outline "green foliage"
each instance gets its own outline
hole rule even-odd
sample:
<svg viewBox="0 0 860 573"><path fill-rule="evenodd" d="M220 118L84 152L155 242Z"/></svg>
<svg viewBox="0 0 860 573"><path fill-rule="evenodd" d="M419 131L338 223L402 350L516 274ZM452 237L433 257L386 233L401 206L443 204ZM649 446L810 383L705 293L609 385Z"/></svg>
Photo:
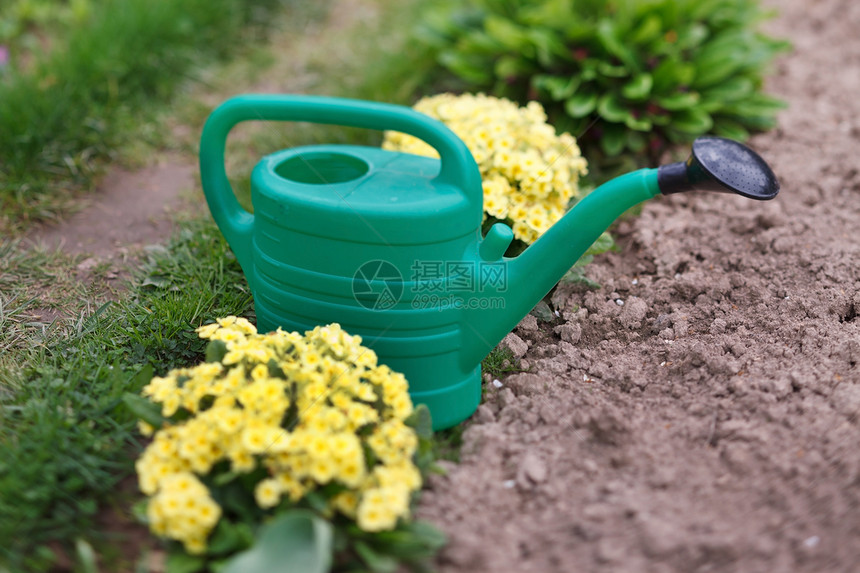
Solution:
<svg viewBox="0 0 860 573"><path fill-rule="evenodd" d="M616 245L610 233L604 232L598 238L586 251L568 272L560 279L559 283L574 284L581 284L593 289L598 289L602 286L585 275L585 267L592 262L595 256L609 251L615 249Z"/></svg>
<svg viewBox="0 0 860 573"><path fill-rule="evenodd" d="M27 345L18 331L17 361L0 366L0 540L0 569L38 571L50 568L53 554L46 544L55 539L71 541L83 535L93 535L91 528L99 503L131 472L135 449L139 448L134 415L122 400L126 392L137 393L153 374L186 365L203 354L203 345L192 329L219 316L248 313L252 302L240 269L217 230L211 223L197 223L186 227L166 249L151 251L127 299L105 305L86 318L40 333L32 333ZM5 280L30 280L32 260L0 247ZM140 286L147 277L162 276L160 285ZM3 330L0 334L0 348L11 333Z"/></svg>
<svg viewBox="0 0 860 573"><path fill-rule="evenodd" d="M273 516L260 509L254 499L253 484L266 474L265 468L258 468L248 475L226 471L206 482L224 512L210 536L204 554L189 555L179 542L168 541L167 571L174 573L198 573L204 571L263 573L271 571L293 571L297 573L366 571L380 573L408 570L420 572L428 571L429 562L446 542L445 536L430 524L401 518L392 530L365 532L351 519L330 510L329 498L345 490L343 485L331 483L296 502L282 500ZM434 464L441 447L459 448L462 425L434 438L429 409L420 404L404 422L416 431L418 446L414 462L424 478L436 469ZM142 523L147 523L146 501L141 501L134 513ZM411 499L411 511L414 515L417 493ZM134 404L133 411L140 411L139 404Z"/></svg>
<svg viewBox="0 0 860 573"><path fill-rule="evenodd" d="M496 378L500 377L506 374L523 371L519 364L519 361L508 348L496 347L482 360L482 371Z"/></svg>
<svg viewBox="0 0 860 573"><path fill-rule="evenodd" d="M438 51L438 61L462 81L462 87L470 91L484 90L522 102L535 98L545 106L555 126L576 136L590 162L628 152L655 157L670 143L683 143L707 132L742 140L752 131L772 128L781 102L761 93L763 74L774 56L789 45L756 32L756 27L767 15L755 0L548 0L540 2L525 0L471 0L431 14L423 33Z"/></svg>
<svg viewBox="0 0 860 573"><path fill-rule="evenodd" d="M309 511L303 510L292 510L278 515L270 522L260 528L257 543L251 548L237 555L224 565L221 573L267 573L273 571L280 571L284 573L328 573L332 560L334 531L330 523Z"/></svg>
<svg viewBox="0 0 860 573"><path fill-rule="evenodd" d="M152 103L169 101L180 84L191 76L194 66L207 59L227 56L267 23L267 15L287 0L91 0L65 29L58 23L44 23L55 34L46 53L37 52L26 66L12 49L12 60L0 76L0 173L0 212L15 218L45 218L58 208L51 200L65 192L90 187L102 164L120 143L134 137L134 126L147 119L139 114L153 111ZM21 0L15 6L42 6L63 4L54 0ZM0 26L30 26L4 19Z"/></svg>
<svg viewBox="0 0 860 573"><path fill-rule="evenodd" d="M92 0L8 0L0 8L0 45L4 45L10 50L12 61L20 61L32 56L42 50L43 44L47 38L57 34L60 30L69 28L83 23L90 14L94 3Z"/></svg>
<svg viewBox="0 0 860 573"><path fill-rule="evenodd" d="M451 461L457 463L460 461L460 453L463 443L463 434L466 428L466 421L453 427L437 432L433 441L433 455L434 459Z"/></svg>

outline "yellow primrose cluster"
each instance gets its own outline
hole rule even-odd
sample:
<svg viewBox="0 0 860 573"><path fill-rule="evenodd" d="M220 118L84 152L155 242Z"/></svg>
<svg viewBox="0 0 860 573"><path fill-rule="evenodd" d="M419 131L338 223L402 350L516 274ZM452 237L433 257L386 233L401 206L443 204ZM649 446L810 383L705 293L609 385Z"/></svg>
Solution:
<svg viewBox="0 0 860 573"><path fill-rule="evenodd" d="M574 137L567 133L557 134L554 128L546 123L547 117L541 105L533 101L521 108L510 100L479 94L454 95L446 93L422 99L413 107L418 111L442 121L464 141L478 164L483 180L484 210L488 216L511 223L515 237L530 245L565 214L571 200L577 196L579 177L587 173L587 166ZM438 157L438 153L426 143L414 137L398 132L387 132L382 148L421 155Z"/></svg>
<svg viewBox="0 0 860 573"><path fill-rule="evenodd" d="M414 430L403 422L414 411L404 376L378 363L375 352L361 345L361 337L349 335L336 323L301 334L278 331L262 335L244 318L228 317L199 328L197 333L221 354L220 360L171 371L167 376L153 378L141 393L159 406L167 421L158 431L142 422L140 428L154 439L136 463L141 491L152 497L148 506L153 532L182 541L189 552L205 551L205 540L220 516L220 509L195 475L208 477L215 467L246 475L263 467L265 476L255 485L254 496L260 509L274 508L284 499L294 503L321 486L334 482L347 488L329 500L329 509L353 518L367 532L393 528L400 517L408 517L411 494L421 487L421 476L411 460L418 444Z"/></svg>

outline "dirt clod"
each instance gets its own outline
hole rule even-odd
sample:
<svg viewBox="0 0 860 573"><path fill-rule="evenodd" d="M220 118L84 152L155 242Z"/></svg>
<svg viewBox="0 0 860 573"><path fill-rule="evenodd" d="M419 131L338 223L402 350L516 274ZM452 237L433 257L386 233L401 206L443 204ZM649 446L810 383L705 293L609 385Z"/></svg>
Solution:
<svg viewBox="0 0 860 573"><path fill-rule="evenodd" d="M522 358L528 352L528 346L526 342L515 333L509 333L502 341L499 346L510 351L516 359Z"/></svg>

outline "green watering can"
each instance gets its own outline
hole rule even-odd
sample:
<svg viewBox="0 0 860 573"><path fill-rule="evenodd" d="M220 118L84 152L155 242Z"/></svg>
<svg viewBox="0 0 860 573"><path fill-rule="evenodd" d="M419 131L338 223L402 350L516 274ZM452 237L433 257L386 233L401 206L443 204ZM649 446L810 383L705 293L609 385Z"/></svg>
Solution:
<svg viewBox="0 0 860 573"><path fill-rule="evenodd" d="M376 352L381 362L406 375L413 401L429 406L435 430L451 427L474 413L481 397L481 360L515 327L610 224L627 209L653 196L697 189L728 191L761 201L775 197L780 187L771 169L756 153L736 142L712 136L696 140L689 161L631 172L606 183L584 198L538 240L514 259L503 256L514 236L508 225L496 224L482 237L482 188L479 170L466 145L444 124L406 107L338 98L279 95L245 95L228 100L211 114L203 130L200 152L202 184L212 215L238 258L254 297L259 331L312 329L316 325L338 322ZM237 123L254 120L307 122L403 132L418 137L439 151L440 159L353 145L314 145L279 151L262 159L250 176L254 215L240 207L229 184L223 159L227 135Z"/></svg>

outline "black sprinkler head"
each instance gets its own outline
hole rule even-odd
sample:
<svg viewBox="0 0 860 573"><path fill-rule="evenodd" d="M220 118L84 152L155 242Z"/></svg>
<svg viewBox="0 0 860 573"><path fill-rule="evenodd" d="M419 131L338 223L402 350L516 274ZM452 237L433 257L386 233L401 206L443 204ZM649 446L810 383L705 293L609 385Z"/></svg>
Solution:
<svg viewBox="0 0 860 573"><path fill-rule="evenodd" d="M687 161L660 166L658 170L658 186L664 195L694 190L706 190L722 192L732 192L751 199L760 200L771 200L778 194L780 186L775 174L763 159L755 152L741 143L728 139L717 137L701 137L694 140L691 157Z"/></svg>

